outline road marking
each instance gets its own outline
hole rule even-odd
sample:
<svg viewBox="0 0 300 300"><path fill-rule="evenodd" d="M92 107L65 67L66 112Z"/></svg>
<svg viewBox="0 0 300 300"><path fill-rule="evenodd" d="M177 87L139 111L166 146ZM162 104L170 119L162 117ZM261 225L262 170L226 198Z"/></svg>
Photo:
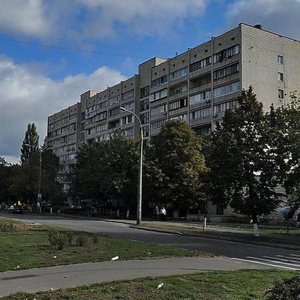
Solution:
<svg viewBox="0 0 300 300"><path fill-rule="evenodd" d="M300 266L299 261L290 259L286 259L286 258L286 256L278 255L276 255L276 259L280 261L287 262L293 262L297 264L298 266L299 264ZM274 259L274 257L270 256L263 256L263 258L272 259ZM285 257L285 258L279 258L281 257Z"/></svg>
<svg viewBox="0 0 300 300"><path fill-rule="evenodd" d="M247 258L248 258L261 261L265 261L273 263L277 263L280 264L281 262L277 260L278 261L271 259L266 259L257 257L247 256ZM288 263L284 262L283 264L285 265L296 266L300 268L300 265L298 264Z"/></svg>
<svg viewBox="0 0 300 300"><path fill-rule="evenodd" d="M294 270L300 271L300 268L294 268L286 266L279 265L267 263L266 262L262 262L248 259L235 258L231 258L231 259L239 261L252 263L257 264L264 265L277 268L281 268L285 269Z"/></svg>

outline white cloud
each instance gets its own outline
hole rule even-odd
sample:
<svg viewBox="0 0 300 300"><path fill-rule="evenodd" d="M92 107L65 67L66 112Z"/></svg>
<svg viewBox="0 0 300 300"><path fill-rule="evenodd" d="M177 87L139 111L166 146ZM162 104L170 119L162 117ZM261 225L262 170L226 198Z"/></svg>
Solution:
<svg viewBox="0 0 300 300"><path fill-rule="evenodd" d="M42 142L46 134L47 118L50 115L58 111L76 103L80 100L80 94L90 89L100 90L105 89L107 85L113 85L125 79L119 72L106 67L100 67L90 74L79 74L75 76L68 76L61 81L56 82L46 77L31 70L29 65L16 65L14 62L7 58L0 57L0 156L8 158L10 162L18 161L21 146L28 123L35 122ZM15 159L10 158L15 156Z"/></svg>
<svg viewBox="0 0 300 300"><path fill-rule="evenodd" d="M233 27L237 26L241 22L247 23L251 25L258 24L262 25L264 29L285 35L293 38L300 39L300 17L299 19L300 11L300 0L290 0L286 1L278 0L238 0L228 7L228 15L230 26Z"/></svg>
<svg viewBox="0 0 300 300"><path fill-rule="evenodd" d="M43 5L42 0L1 0L0 5L0 31L4 32L19 33L30 36L39 37L43 36L48 33L50 28L50 24L49 20L47 20Z"/></svg>
<svg viewBox="0 0 300 300"><path fill-rule="evenodd" d="M175 26L180 26L183 20L203 14L209 0L191 0L187 1L177 0L125 0L121 1L101 0L78 0L82 5L89 9L91 13L87 27L90 33L97 37L107 36L115 33L116 26L121 24L124 28L134 33L142 35L164 35L171 30Z"/></svg>
<svg viewBox="0 0 300 300"><path fill-rule="evenodd" d="M53 37L80 43L85 40L111 37L118 36L120 29L126 30L132 33L144 36L148 36L157 35L162 36L172 33L175 27L180 27L183 23L192 17L201 16L210 0L191 0L187 1L179 0L95 0L22 0L0 0L0 32L12 33L36 37L43 39Z"/></svg>

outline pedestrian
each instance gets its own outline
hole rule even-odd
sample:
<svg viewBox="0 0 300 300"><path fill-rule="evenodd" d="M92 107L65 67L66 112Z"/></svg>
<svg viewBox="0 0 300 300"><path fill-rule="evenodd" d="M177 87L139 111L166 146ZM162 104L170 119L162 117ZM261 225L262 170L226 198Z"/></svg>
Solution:
<svg viewBox="0 0 300 300"><path fill-rule="evenodd" d="M159 218L159 210L158 206L155 206L154 213L156 217L157 221Z"/></svg>
<svg viewBox="0 0 300 300"><path fill-rule="evenodd" d="M162 220L165 220L166 218L167 213L165 207L163 206L160 211L160 215Z"/></svg>

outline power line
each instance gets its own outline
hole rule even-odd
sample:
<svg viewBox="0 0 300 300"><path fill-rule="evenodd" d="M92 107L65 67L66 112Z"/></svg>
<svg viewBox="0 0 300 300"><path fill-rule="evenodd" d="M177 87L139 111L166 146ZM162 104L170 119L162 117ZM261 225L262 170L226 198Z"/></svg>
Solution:
<svg viewBox="0 0 300 300"><path fill-rule="evenodd" d="M141 59L147 59L146 57L142 57L125 54L111 52L107 53L101 51L97 51L89 50L78 48L65 47L54 45L37 43L37 44L27 41L23 41L0 36L0 40L14 43L32 46L37 46L43 48L48 48L65 51L70 51L77 52L86 53L94 55L105 55L114 56L127 57Z"/></svg>

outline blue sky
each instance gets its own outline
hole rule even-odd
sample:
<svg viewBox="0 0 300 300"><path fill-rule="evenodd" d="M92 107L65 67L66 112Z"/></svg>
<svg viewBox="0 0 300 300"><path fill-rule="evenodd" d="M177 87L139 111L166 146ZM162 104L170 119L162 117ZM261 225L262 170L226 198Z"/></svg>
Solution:
<svg viewBox="0 0 300 300"><path fill-rule="evenodd" d="M79 101L81 93L91 89L101 90L131 76L137 72L140 63L155 56L172 57L211 38L237 26L241 22L252 24L262 24L263 28L300 40L300 0L142 0L0 0L0 156L5 158L8 162L15 163L19 161L20 149L28 123L35 122L42 142L45 136L48 116Z"/></svg>

